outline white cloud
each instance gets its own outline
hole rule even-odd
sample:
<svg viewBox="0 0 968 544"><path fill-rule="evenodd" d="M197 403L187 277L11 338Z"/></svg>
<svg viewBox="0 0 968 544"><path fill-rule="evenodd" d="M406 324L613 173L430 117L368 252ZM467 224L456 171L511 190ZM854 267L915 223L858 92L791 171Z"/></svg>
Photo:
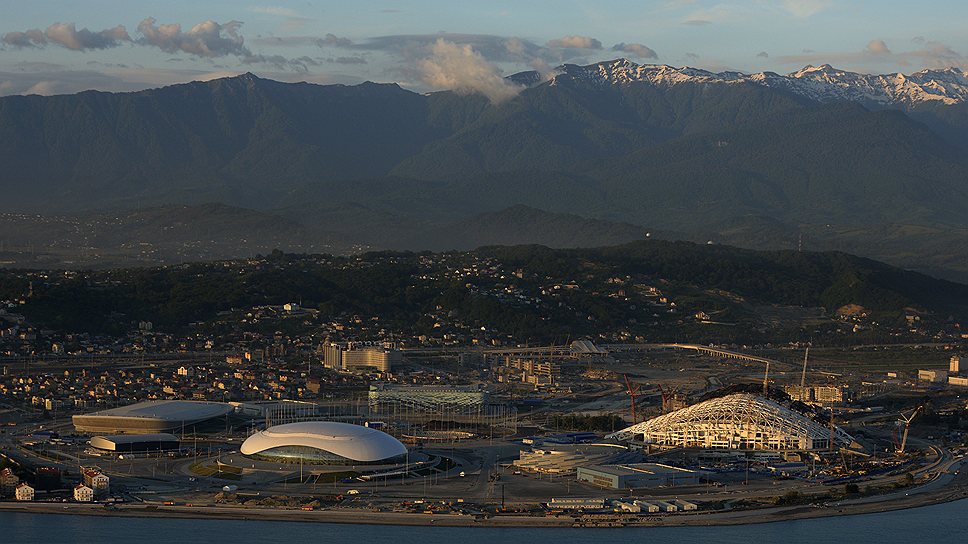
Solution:
<svg viewBox="0 0 968 544"><path fill-rule="evenodd" d="M85 90L94 89L114 91L122 91L135 90L146 86L131 85L113 76L100 72L87 70L81 71L64 70L53 67L38 66L34 69L30 66L22 67L18 64L18 71L0 72L0 96L22 94L36 94L47 95L73 93Z"/></svg>
<svg viewBox="0 0 968 544"><path fill-rule="evenodd" d="M886 44L883 40L871 40L865 48L865 52L877 55L884 55L892 53Z"/></svg>
<svg viewBox="0 0 968 544"><path fill-rule="evenodd" d="M602 43L597 39L585 36L574 35L571 35L560 38L551 40L547 43L547 47L558 48L588 49L595 50L602 49Z"/></svg>
<svg viewBox="0 0 968 544"><path fill-rule="evenodd" d="M115 47L124 42L130 42L131 38L123 25L119 25L110 29L94 32L84 28L78 31L73 23L66 24L56 23L46 30L47 39L73 50L101 49Z"/></svg>
<svg viewBox="0 0 968 544"><path fill-rule="evenodd" d="M130 36L123 25L99 31L92 31L86 28L78 30L74 23L55 23L43 31L36 29L19 32L9 32L0 37L0 43L16 48L43 48L49 46L58 46L77 51L86 51L116 47L125 43L157 48L168 53L185 53L204 58L236 56L242 64L267 64L278 68L304 72L311 66L319 65L318 60L305 56L294 58L256 53L247 48L241 32L242 23L234 20L221 24L211 20L201 22L184 31L180 24L158 24L154 18L149 17L140 22L137 29L140 36L135 39ZM312 43L321 47L325 46L346 47L352 45L352 41L328 33L324 38L313 38Z"/></svg>
<svg viewBox="0 0 968 544"><path fill-rule="evenodd" d="M39 29L32 29L23 32L17 31L5 33L0 39L4 44L20 48L27 47L44 47L47 43L46 35Z"/></svg>
<svg viewBox="0 0 968 544"><path fill-rule="evenodd" d="M172 53L180 51L201 57L216 57L228 55L251 56L250 52L244 47L244 39L239 32L242 22L232 21L222 24L209 20L195 25L187 31L182 31L181 24L165 24L157 25L154 18L148 17L138 24L138 30L143 36L137 43L155 46L166 52Z"/></svg>
<svg viewBox="0 0 968 544"><path fill-rule="evenodd" d="M921 68L947 68L951 67L968 68L968 57L954 50L944 43L933 41L925 41L919 49L897 52L890 50L884 40L870 40L862 50L853 52L816 52L807 50L802 54L776 57L781 63L797 65L827 63L838 65L843 64L843 68L855 70L870 70L897 69L902 67Z"/></svg>
<svg viewBox="0 0 968 544"><path fill-rule="evenodd" d="M477 92L486 96L493 102L499 102L512 98L522 89L506 81L497 67L489 62L469 45L459 45L439 38L433 46L430 57L419 61L418 66L421 79L426 85L436 88L450 89L460 92Z"/></svg>
<svg viewBox="0 0 968 544"><path fill-rule="evenodd" d="M612 47L612 51L616 51L628 53L640 58L657 59L658 57L657 53L652 49L642 44L636 43L623 43L625 42L616 44Z"/></svg>
<svg viewBox="0 0 968 544"><path fill-rule="evenodd" d="M20 48L27 47L43 47L51 43L75 51L83 51L116 47L131 42L131 38L123 25L119 25L113 28L97 31L92 31L86 28L77 30L75 23L56 23L51 25L45 30L33 29L22 32L17 31L4 34L1 40L4 44Z"/></svg>
<svg viewBox="0 0 968 544"><path fill-rule="evenodd" d="M54 81L44 80L46 81L39 81L23 92L24 95L37 95L50 96L58 93L58 84Z"/></svg>

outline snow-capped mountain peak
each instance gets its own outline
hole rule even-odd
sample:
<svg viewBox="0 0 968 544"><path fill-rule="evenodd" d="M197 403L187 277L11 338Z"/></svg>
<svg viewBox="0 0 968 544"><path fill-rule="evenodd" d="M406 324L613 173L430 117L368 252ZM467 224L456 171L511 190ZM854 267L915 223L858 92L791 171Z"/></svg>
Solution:
<svg viewBox="0 0 968 544"><path fill-rule="evenodd" d="M568 64L560 66L550 81L550 85L557 85L565 81L575 81L603 85L624 85L643 82L662 87L684 84L752 84L785 90L810 99L824 102L848 100L869 104L909 106L923 102L934 101L945 104L954 104L968 101L968 74L961 69L951 68L931 70L927 69L907 75L901 73L880 75L857 73L838 69L828 64L809 66L785 75L768 72L753 74L731 71L717 73L695 68L636 63L624 58L583 66Z"/></svg>

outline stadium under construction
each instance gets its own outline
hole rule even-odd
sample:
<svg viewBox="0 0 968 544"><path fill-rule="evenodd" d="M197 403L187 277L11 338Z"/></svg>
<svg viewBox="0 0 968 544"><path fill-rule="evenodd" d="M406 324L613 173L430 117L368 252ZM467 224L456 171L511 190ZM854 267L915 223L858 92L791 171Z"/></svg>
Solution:
<svg viewBox="0 0 968 544"><path fill-rule="evenodd" d="M658 449L689 448L733 450L818 451L850 447L855 442L852 437L819 414L800 411L763 396L746 393L736 393L710 399L634 425L613 433L608 437L635 445Z"/></svg>

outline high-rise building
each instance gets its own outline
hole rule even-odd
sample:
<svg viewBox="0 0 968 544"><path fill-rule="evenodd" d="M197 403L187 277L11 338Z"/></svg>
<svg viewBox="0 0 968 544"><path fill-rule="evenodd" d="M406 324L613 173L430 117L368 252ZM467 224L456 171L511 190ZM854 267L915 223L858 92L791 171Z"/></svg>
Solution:
<svg viewBox="0 0 968 544"><path fill-rule="evenodd" d="M960 373L960 355L954 355L950 358L949 367L949 373L955 374Z"/></svg>

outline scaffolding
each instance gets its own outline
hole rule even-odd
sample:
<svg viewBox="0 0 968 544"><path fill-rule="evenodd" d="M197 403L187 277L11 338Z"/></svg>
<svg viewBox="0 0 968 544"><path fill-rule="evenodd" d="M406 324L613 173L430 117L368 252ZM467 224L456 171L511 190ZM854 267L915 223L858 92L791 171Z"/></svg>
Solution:
<svg viewBox="0 0 968 544"><path fill-rule="evenodd" d="M848 447L854 439L836 426L832 434L824 424L762 396L747 394L734 394L699 403L627 428L609 436L620 440L637 441L663 448L690 448L787 451L822 450L830 447L831 437L837 447Z"/></svg>
<svg viewBox="0 0 968 544"><path fill-rule="evenodd" d="M491 401L486 391L479 387L443 386L405 386L385 384L376 384L370 388L368 396L369 418L388 422L392 434L395 429L412 436L415 426L431 431L442 431L457 436L461 430L491 436L513 434L517 427L517 412L515 408L505 403Z"/></svg>

